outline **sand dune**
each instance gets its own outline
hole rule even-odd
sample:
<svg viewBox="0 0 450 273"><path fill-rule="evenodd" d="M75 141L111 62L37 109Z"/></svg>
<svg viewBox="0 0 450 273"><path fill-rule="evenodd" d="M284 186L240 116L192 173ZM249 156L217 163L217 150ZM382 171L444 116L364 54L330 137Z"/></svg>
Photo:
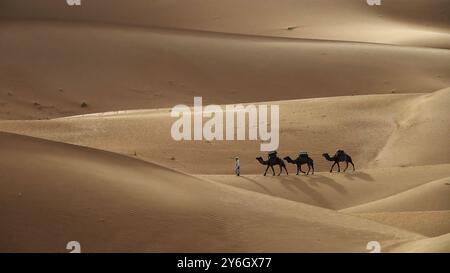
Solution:
<svg viewBox="0 0 450 273"><path fill-rule="evenodd" d="M64 0L0 0L0 138L0 252L66 252L67 241L80 241L83 252L367 252L368 241L380 241L383 252L450 252L450 145L448 140L450 135L450 6L447 0L408 0L382 1L382 5L371 7L363 0L153 0L82 0L82 7L69 7ZM254 158L260 155L260 141L174 141L170 134L174 118L170 118L170 108L179 104L192 105L194 96L202 96L204 104L266 103L280 105L280 140L279 155L295 157L300 150L306 150L315 161L316 174L293 176L295 166L288 164L290 176L262 177L264 169ZM339 147L351 155L357 172L329 173L331 163L322 157L323 152L334 153ZM240 156L242 177L233 176L234 156Z"/></svg>
<svg viewBox="0 0 450 273"><path fill-rule="evenodd" d="M449 177L426 183L408 190L381 199L345 209L340 211L389 225L401 228L428 236L439 236L450 232L450 220L449 213L450 203L449 198L450 188Z"/></svg>
<svg viewBox="0 0 450 273"><path fill-rule="evenodd" d="M206 33L73 23L0 21L0 36L3 41L0 45L0 94L1 98L0 119L42 119L87 113L121 110L171 107L179 103L191 103L193 96L203 96L206 103L211 104L281 100L348 95L429 92L448 87L450 83L450 73L448 67L450 56L446 50L341 42L312 41ZM89 107L80 107L84 101Z"/></svg>
<svg viewBox="0 0 450 273"><path fill-rule="evenodd" d="M420 164L424 165L428 164L445 163L449 162L450 146L449 135L450 137L450 115L449 111L450 93L450 88L438 92L418 98L405 108L403 113L397 121L397 128L388 139L385 146L374 160L374 165L383 166L390 166L395 165L400 166Z"/></svg>
<svg viewBox="0 0 450 273"><path fill-rule="evenodd" d="M361 217L382 223L387 225L396 227L418 233L427 236L433 237L445 234L450 233L450 210L440 210L438 211L413 211L391 212L379 212L357 213L351 214L356 216Z"/></svg>
<svg viewBox="0 0 450 273"><path fill-rule="evenodd" d="M132 0L124 12L122 0L105 0L85 1L80 8L68 8L64 1L54 0L27 1L23 0L3 0L0 4L0 18L10 20L50 20L92 23L103 23L149 27L159 27L264 36L353 41L441 47L450 48L450 39L447 27L450 23L448 4L445 0L407 0L385 1L381 6L371 7L363 0L268 0L264 1L254 0L241 1L237 0L222 1L218 0L210 0L206 3L201 0L186 0L182 1L172 0L156 1Z"/></svg>
<svg viewBox="0 0 450 273"><path fill-rule="evenodd" d="M351 213L372 212L399 211L425 211L446 210L450 210L450 202L449 198L450 190L450 178L446 178L431 182L430 182L392 196L379 200L343 210L345 212Z"/></svg>
<svg viewBox="0 0 450 273"><path fill-rule="evenodd" d="M419 235L354 217L327 210L207 182L151 164L106 152L10 134L0 133L0 147L7 156L0 157L0 167L3 177L0 185L2 222L0 236L1 251L65 252L65 243L72 240L79 240L85 252L108 251L314 251L347 251L364 252L366 243L370 240L378 240L388 245L424 238Z"/></svg>
<svg viewBox="0 0 450 273"><path fill-rule="evenodd" d="M420 240L399 245L390 249L390 252L413 253L450 253L450 234L446 234L438 237Z"/></svg>
<svg viewBox="0 0 450 273"><path fill-rule="evenodd" d="M396 212L400 206L410 206L412 210L446 210L449 204L448 198L448 186L441 180L431 184L426 182L447 176L450 171L449 165L433 166L402 168L370 169L358 171L354 173L340 174L318 173L313 176L300 176L262 177L262 175L246 175L241 177L212 175L199 176L206 179L248 190L295 201L336 210L344 209L343 212L363 212L384 211L388 209ZM371 209L372 200L374 204L387 204L379 210ZM394 201L403 200L398 204L385 201L390 199L393 194ZM401 196L405 195L403 199L396 198L397 194ZM413 196L416 192L419 196Z"/></svg>
<svg viewBox="0 0 450 273"><path fill-rule="evenodd" d="M301 150L307 150L315 161L316 171L328 171L331 164L320 155L324 152L333 153L338 147L342 148L352 156L358 169L382 165L387 167L398 166L411 166L450 163L450 149L446 132L450 131L449 108L445 107L450 90L446 89L429 95L414 94L406 95L393 94L389 95L340 97L272 102L280 105L280 154L294 156ZM265 155L260 152L259 142L243 141L226 142L216 141L176 142L171 138L170 129L175 119L170 117L168 108L159 110L110 113L42 121L0 121L0 130L107 150L128 155L136 154L139 158L175 169L194 174L231 174L233 170L233 160L235 156L240 155L243 174L263 174L264 168L254 159L258 155ZM430 130L439 132L430 136L431 142L425 140ZM423 115L419 119L416 104ZM294 165L288 165L292 173L295 169ZM403 138L407 144L402 143Z"/></svg>

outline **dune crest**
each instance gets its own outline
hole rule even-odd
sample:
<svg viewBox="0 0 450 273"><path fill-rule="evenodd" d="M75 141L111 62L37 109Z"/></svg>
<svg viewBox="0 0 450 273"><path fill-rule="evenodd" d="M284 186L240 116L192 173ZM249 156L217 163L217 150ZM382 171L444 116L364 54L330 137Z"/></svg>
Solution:
<svg viewBox="0 0 450 273"><path fill-rule="evenodd" d="M350 213L373 212L400 211L427 211L446 210L450 210L450 201L448 197L450 193L450 177L449 177L435 181L430 182L389 197L343 210L345 212Z"/></svg>
<svg viewBox="0 0 450 273"><path fill-rule="evenodd" d="M427 165L445 163L449 163L450 147L450 142L448 141L450 134L450 115L449 111L450 93L450 87L427 95L423 95L412 102L407 106L397 122L397 128L389 138L385 146L380 152L373 162L373 166L398 166Z"/></svg>

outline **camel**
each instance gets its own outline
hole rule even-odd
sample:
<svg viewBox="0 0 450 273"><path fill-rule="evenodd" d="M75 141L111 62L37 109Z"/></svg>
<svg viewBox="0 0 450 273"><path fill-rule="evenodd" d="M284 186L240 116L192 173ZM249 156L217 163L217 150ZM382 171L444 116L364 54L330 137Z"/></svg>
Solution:
<svg viewBox="0 0 450 273"><path fill-rule="evenodd" d="M350 163L353 167L353 171L355 171L355 167L350 156L343 151L339 149L333 157L330 157L328 153L324 153L323 156L326 160L334 162L330 170L330 172L332 172L335 165L337 164L338 168L338 172L340 172L340 167L339 162L346 162L346 167L343 172L345 172L346 171L348 167L348 163Z"/></svg>
<svg viewBox="0 0 450 273"><path fill-rule="evenodd" d="M297 171L296 175L299 175L299 172L309 175L311 168L312 170L312 174L314 174L314 163L312 159L306 154L304 155L306 156L300 156L294 160L292 159L288 156L284 158L288 163L295 164L297 167ZM308 171L306 172L302 171L301 166L302 165L303 165L306 164L308 165Z"/></svg>
<svg viewBox="0 0 450 273"><path fill-rule="evenodd" d="M270 166L271 170L272 168L273 176L275 176L275 172L273 166L278 165L280 166L280 173L277 175L280 176L284 167L285 171L288 176L288 172L286 166L284 162L281 158L277 157L271 157L267 160L263 160L263 159L264 158L260 157L255 158L263 165L267 165L267 167L264 174L265 177L268 170Z"/></svg>

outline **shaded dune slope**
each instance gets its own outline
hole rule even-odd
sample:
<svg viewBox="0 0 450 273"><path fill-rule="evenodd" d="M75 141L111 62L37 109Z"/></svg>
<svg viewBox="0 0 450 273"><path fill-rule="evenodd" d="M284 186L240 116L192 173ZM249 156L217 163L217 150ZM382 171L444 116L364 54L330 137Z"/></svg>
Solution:
<svg viewBox="0 0 450 273"><path fill-rule="evenodd" d="M407 0L385 1L381 6L371 7L363 0L269 0L265 1L251 0L244 1L232 0L225 1L211 0L207 2L200 0L187 0L183 1L171 0L157 1L135 0L129 2L124 13L123 1L113 0L84 1L81 7L71 8L66 5L65 1L53 0L28 1L24 0L3 0L0 4L0 18L11 20L51 20L94 23L107 23L148 27L159 27L252 35L333 40L356 41L442 47L448 48L450 44L448 32L450 6L446 0Z"/></svg>

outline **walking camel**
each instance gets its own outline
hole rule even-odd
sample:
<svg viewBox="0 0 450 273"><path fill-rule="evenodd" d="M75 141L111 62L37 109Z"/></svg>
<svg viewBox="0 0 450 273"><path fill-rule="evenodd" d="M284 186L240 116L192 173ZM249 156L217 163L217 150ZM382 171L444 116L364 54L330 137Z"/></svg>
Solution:
<svg viewBox="0 0 450 273"><path fill-rule="evenodd" d="M351 157L342 150L338 150L334 156L330 157L331 156L327 153L324 153L323 156L326 160L334 162L330 170L330 172L332 172L335 165L337 164L338 168L338 172L340 172L340 167L339 162L346 162L346 168L342 171L344 172L348 169L349 163L353 166L353 171L355 171L355 167L351 158Z"/></svg>
<svg viewBox="0 0 450 273"><path fill-rule="evenodd" d="M299 175L299 172L309 175L309 174L312 168L312 174L314 174L314 161L305 153L300 153L300 155L294 160L292 159L288 156L284 158L288 163L295 164L297 167L297 171L296 175ZM307 164L308 168L308 171L306 172L302 171L301 166L301 165L305 165L303 164Z"/></svg>
<svg viewBox="0 0 450 273"><path fill-rule="evenodd" d="M276 156L269 156L269 159L264 161L262 157L258 157L256 158L260 164L265 165L267 165L267 167L264 174L265 177L268 170L270 166L271 170L272 168L273 176L275 176L275 172L273 166L278 165L280 166L280 171L278 175L279 176L280 176L283 170L283 167L286 172L287 176L288 175L288 171L284 162L282 159Z"/></svg>

